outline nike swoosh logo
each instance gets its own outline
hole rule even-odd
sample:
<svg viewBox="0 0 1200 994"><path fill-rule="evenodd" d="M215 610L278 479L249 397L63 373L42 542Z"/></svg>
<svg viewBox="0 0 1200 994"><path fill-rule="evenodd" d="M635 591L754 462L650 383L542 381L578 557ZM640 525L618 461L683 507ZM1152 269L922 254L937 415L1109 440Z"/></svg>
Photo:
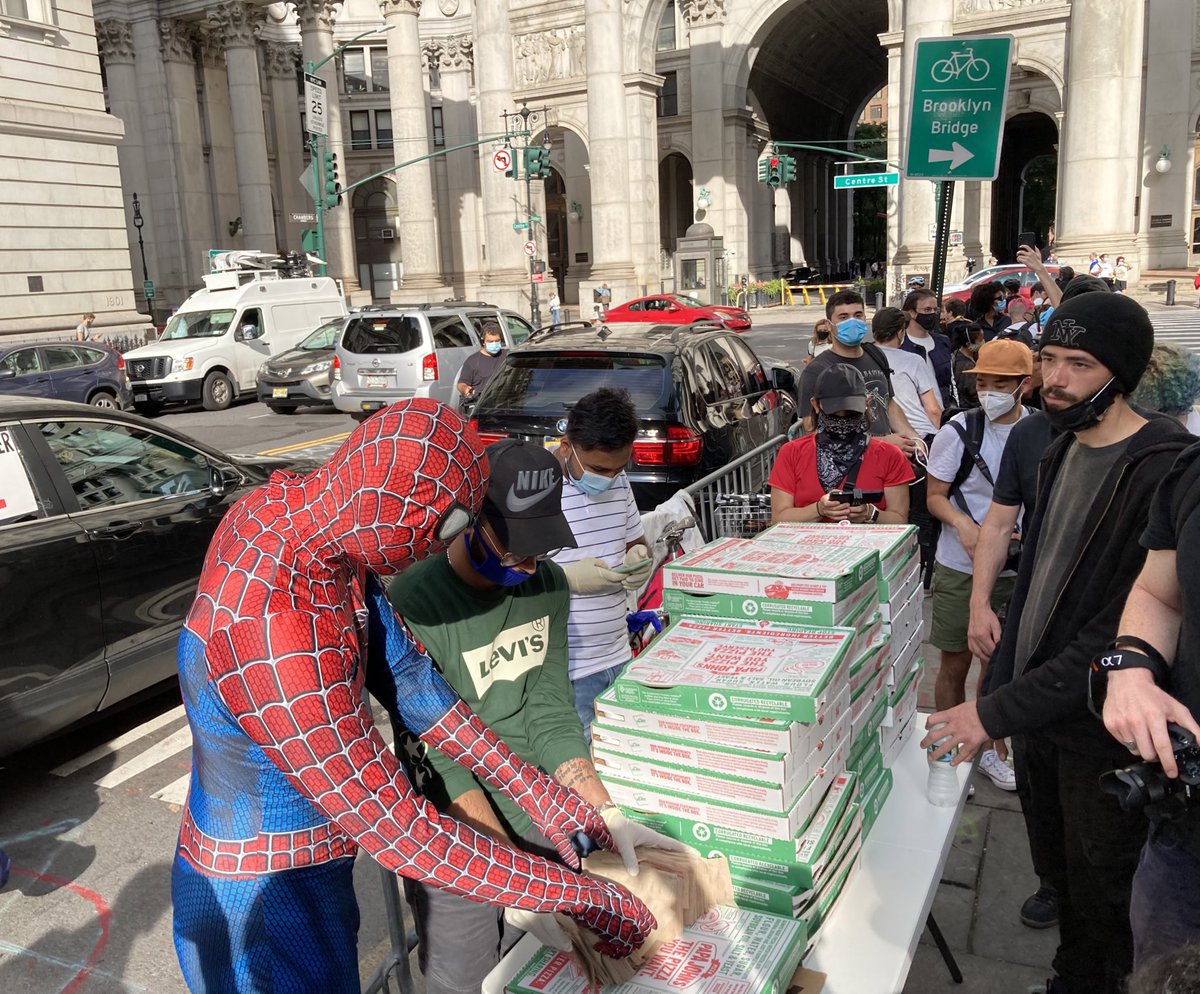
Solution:
<svg viewBox="0 0 1200 994"><path fill-rule="evenodd" d="M511 486L506 498L506 508L513 513L519 513L537 504L553 492L559 486L557 481L547 487L529 496L523 497L518 497L515 492L515 485Z"/></svg>

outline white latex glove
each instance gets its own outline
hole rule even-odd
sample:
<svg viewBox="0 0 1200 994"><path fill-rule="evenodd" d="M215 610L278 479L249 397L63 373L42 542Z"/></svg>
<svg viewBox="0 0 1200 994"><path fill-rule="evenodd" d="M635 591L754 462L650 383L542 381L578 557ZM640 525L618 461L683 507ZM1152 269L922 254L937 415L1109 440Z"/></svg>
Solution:
<svg viewBox="0 0 1200 994"><path fill-rule="evenodd" d="M637 822L628 819L618 807L610 802L600 807L599 813L612 835L618 851L622 858L627 872L632 876L638 875L639 868L634 847L641 846L649 846L677 852L686 852L688 847L680 842L665 836Z"/></svg>
<svg viewBox="0 0 1200 994"><path fill-rule="evenodd" d="M531 911L509 907L503 912L506 925L530 934L546 945L564 952L570 952L572 948L570 940L553 913L536 913Z"/></svg>
<svg viewBox="0 0 1200 994"><path fill-rule="evenodd" d="M566 564L562 567L567 578L570 591L579 594L590 594L613 591L621 587L626 579L624 575L611 569L601 560L595 557L587 557L577 562Z"/></svg>
<svg viewBox="0 0 1200 994"><path fill-rule="evenodd" d="M625 589L635 591L641 588L649 577L653 565L648 548L645 544L638 543L629 548L625 556L623 565L627 567L636 565L636 568L624 575L623 585Z"/></svg>

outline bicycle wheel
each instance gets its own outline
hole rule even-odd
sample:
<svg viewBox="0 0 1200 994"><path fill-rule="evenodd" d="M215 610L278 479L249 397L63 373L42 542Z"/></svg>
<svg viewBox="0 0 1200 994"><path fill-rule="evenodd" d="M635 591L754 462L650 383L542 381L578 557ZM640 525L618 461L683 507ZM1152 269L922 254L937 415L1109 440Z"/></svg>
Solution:
<svg viewBox="0 0 1200 994"><path fill-rule="evenodd" d="M990 65L983 59L975 58L966 64L965 71L968 79L974 82L981 82L985 80L989 73L990 69Z"/></svg>
<svg viewBox="0 0 1200 994"><path fill-rule="evenodd" d="M950 59L945 59L935 62L930 71L931 76L934 81L940 83L946 83L952 80L956 75L953 63Z"/></svg>

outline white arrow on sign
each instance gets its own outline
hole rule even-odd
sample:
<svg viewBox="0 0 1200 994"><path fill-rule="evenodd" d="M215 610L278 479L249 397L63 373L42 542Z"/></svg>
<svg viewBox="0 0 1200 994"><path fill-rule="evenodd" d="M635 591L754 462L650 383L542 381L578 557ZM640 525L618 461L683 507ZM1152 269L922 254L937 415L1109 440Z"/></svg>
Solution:
<svg viewBox="0 0 1200 994"><path fill-rule="evenodd" d="M502 172L508 170L512 163L512 158L511 151L506 148L500 148L495 150L492 156L492 163L494 170Z"/></svg>
<svg viewBox="0 0 1200 994"><path fill-rule="evenodd" d="M957 142L952 142L952 150L938 149L929 149L929 162L932 163L949 161L951 172L974 157L974 153L970 151Z"/></svg>
<svg viewBox="0 0 1200 994"><path fill-rule="evenodd" d="M526 241L523 245L524 252L527 256L532 258L535 255L537 248L535 241Z"/></svg>

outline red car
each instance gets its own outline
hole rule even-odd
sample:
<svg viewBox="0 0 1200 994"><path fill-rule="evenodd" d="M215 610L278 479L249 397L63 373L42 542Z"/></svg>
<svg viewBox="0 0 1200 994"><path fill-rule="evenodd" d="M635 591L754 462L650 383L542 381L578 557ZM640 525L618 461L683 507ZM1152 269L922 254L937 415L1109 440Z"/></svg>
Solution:
<svg viewBox="0 0 1200 994"><path fill-rule="evenodd" d="M984 282L998 282L1002 284L1010 279L1017 279L1021 284L1019 294L1028 301L1031 297L1031 288L1040 278L1032 271L1021 265L1008 264L993 266L975 272L963 282L945 285L943 289L943 299L957 299L965 302L969 301L973 288ZM1048 264L1046 268L1051 276L1057 276L1059 271L1058 264Z"/></svg>
<svg viewBox="0 0 1200 994"><path fill-rule="evenodd" d="M606 319L610 322L644 322L649 321L668 324L688 324L698 321L713 321L730 330L741 332L751 329L751 320L747 312L741 308L718 305L708 305L695 298L679 294L663 294L634 299L618 306L609 308Z"/></svg>

